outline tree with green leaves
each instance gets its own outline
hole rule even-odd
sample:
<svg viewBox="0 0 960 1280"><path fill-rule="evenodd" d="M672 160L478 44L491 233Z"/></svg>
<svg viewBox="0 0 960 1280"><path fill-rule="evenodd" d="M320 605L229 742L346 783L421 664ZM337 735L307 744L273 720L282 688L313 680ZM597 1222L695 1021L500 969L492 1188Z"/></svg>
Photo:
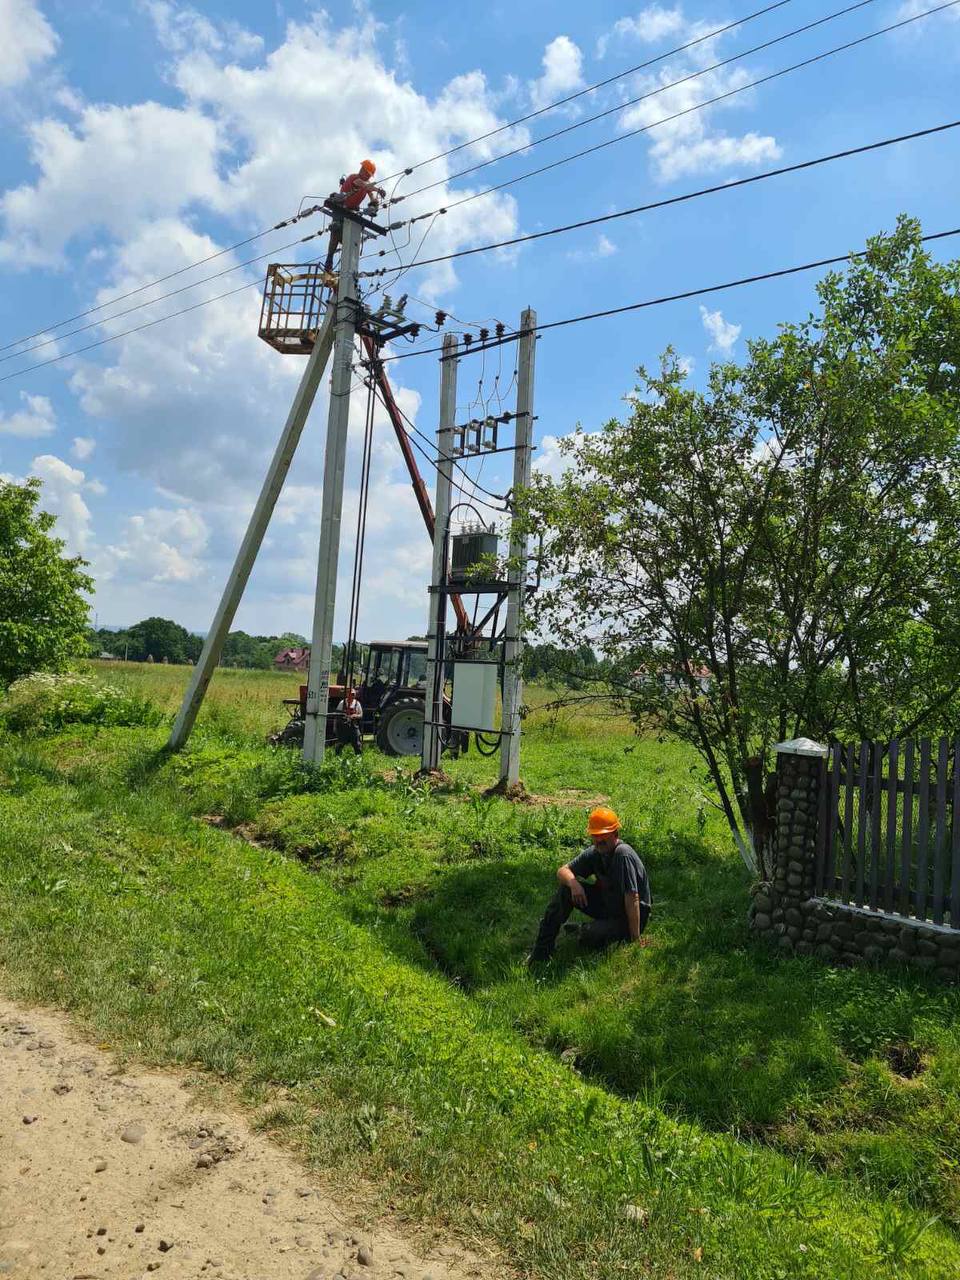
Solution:
<svg viewBox="0 0 960 1280"><path fill-rule="evenodd" d="M85 560L63 556L64 542L51 534L56 518L38 508L42 484L34 477L20 484L0 480L0 682L7 684L32 671L62 669L70 659L85 653L88 604L82 593L93 590L93 580L84 572Z"/></svg>
<svg viewBox="0 0 960 1280"><path fill-rule="evenodd" d="M531 605L533 624L565 643L587 640L620 672L615 687L640 721L647 717L696 745L744 859L762 870L769 833L769 806L765 788L772 744L802 734L827 739L896 737L958 726L960 699L960 263L937 264L922 247L918 223L902 218L894 234L873 239L844 272L832 272L818 285L819 313L750 344L747 362L715 364L705 393L691 388L670 352L655 376L643 372L626 421L611 421L597 434L576 433L567 443L570 467L557 482L538 476L528 496L528 519L544 532L544 585Z"/></svg>
<svg viewBox="0 0 960 1280"><path fill-rule="evenodd" d="M125 635L129 648L128 655L131 660L177 663L182 664L196 662L202 646L202 640L171 620L158 617L150 617L129 628Z"/></svg>

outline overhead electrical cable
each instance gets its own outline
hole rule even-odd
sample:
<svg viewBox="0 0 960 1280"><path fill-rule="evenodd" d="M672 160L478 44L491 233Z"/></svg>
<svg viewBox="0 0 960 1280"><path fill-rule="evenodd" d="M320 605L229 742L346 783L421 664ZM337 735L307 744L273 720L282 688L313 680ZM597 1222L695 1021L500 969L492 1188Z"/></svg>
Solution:
<svg viewBox="0 0 960 1280"><path fill-rule="evenodd" d="M322 210L319 206L315 206L277 224L205 257L92 307L71 317L49 324L33 333L14 340L0 347L2 352L38 337L42 337L54 330L96 313L136 295L166 282L255 241L273 232L294 224ZM290 246L279 246L276 251Z"/></svg>
<svg viewBox="0 0 960 1280"><path fill-rule="evenodd" d="M144 300L130 307L73 329L64 334L46 339L33 345L0 357L1 364L62 341L77 334L99 327L161 301L174 297L248 266L261 262L272 257L276 254L298 246L322 235L321 231L272 248L267 252L236 264L154 298ZM262 287L257 280L257 286Z"/></svg>
<svg viewBox="0 0 960 1280"><path fill-rule="evenodd" d="M836 265L864 256L863 250L742 278L720 284L701 287L636 303L535 326L532 332L541 332L607 316L638 310L795 274L825 266ZM37 369L57 363L188 313L254 287L260 288L258 282L248 282L236 288L121 332L0 377L0 383L31 373ZM460 350L456 358L462 358L515 340L521 336L520 331L495 340ZM442 352L442 346L433 346L380 357L382 363ZM960 234L959 228L921 236L921 242L933 242Z"/></svg>
<svg viewBox="0 0 960 1280"><path fill-rule="evenodd" d="M749 90L857 47L888 33L958 5L960 0L946 0L941 4L782 68L646 125L630 130L559 159L450 202L436 210L431 210L407 221L412 223L433 216L436 212L444 213L478 199L623 142Z"/></svg>
<svg viewBox="0 0 960 1280"><path fill-rule="evenodd" d="M524 144L481 161L395 198L391 203L395 204L421 193L452 182L515 155L528 152L532 148L587 126L597 121L622 112L643 102L802 34L876 2L876 0L856 0L852 4L742 51L689 73L677 79L649 90L644 93L534 139Z"/></svg>
<svg viewBox="0 0 960 1280"><path fill-rule="evenodd" d="M935 126L865 144L759 173L608 214L600 215L572 223L430 258L414 260L404 265L405 271L541 239L682 203L709 195L730 191L775 177L805 170L838 160L878 150L901 143L938 134L960 127L960 119ZM399 269L392 266L358 273L363 277L372 277L390 273Z"/></svg>
<svg viewBox="0 0 960 1280"><path fill-rule="evenodd" d="M654 307L668 303L711 294L747 285L788 276L823 267L841 264L866 256L866 251L858 251L741 278L719 284L699 287L638 302L536 325L529 329L482 345L478 344L467 351L459 351L456 358L478 353L517 339L525 333L539 333L584 322ZM400 360L444 351L441 345L383 357L383 362ZM919 239L925 243L960 235L960 226L946 231L924 235Z"/></svg>
<svg viewBox="0 0 960 1280"><path fill-rule="evenodd" d="M789 4L793 0L776 0L776 2L741 17L600 81L594 83L519 117L387 176L384 182L410 174L423 167L468 148L543 115L630 75L655 65L671 57L716 38L725 33Z"/></svg>

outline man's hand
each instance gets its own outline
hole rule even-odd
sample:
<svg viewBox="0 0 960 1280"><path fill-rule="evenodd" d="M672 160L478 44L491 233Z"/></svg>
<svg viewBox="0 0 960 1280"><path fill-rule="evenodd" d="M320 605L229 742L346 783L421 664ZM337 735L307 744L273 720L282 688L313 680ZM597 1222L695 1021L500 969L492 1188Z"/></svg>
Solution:
<svg viewBox="0 0 960 1280"><path fill-rule="evenodd" d="M569 888L574 905L582 909L587 906L587 897L584 887L566 864L558 870L558 878L562 884Z"/></svg>
<svg viewBox="0 0 960 1280"><path fill-rule="evenodd" d="M636 942L640 940L641 933L640 922L640 899L638 893L628 892L624 895L624 904L629 930L630 940Z"/></svg>

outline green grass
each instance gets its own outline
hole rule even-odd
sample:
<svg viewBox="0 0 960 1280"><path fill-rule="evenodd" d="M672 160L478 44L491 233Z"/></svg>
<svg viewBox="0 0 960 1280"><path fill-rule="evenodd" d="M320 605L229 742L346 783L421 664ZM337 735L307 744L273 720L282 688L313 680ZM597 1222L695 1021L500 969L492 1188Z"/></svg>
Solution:
<svg viewBox="0 0 960 1280"><path fill-rule="evenodd" d="M187 752L170 761L156 751L163 736L144 729L80 730L41 740L8 739L2 746L0 813L0 957L9 987L75 1009L148 1060L190 1062L290 1096L280 1119L320 1166L375 1179L385 1199L501 1245L529 1273L562 1280L630 1274L773 1277L898 1275L951 1276L960 1272L957 1152L960 1147L960 1000L956 992L894 973L837 970L772 953L745 930L746 877L703 793L696 762L678 744L635 739L624 722L582 713L564 725L532 714L524 744L524 777L541 802L517 806L479 794L495 767L472 754L450 766L451 786L431 790L374 752L305 777L294 756L258 746L260 730L210 723ZM558 864L579 844L585 808L600 795L617 805L651 873L655 899L650 948L583 957L568 940L540 982L520 968ZM255 846L190 816L223 813ZM148 669L130 688L171 681L170 668ZM645 1221L625 1218L624 1204L642 1205ZM941 1222L910 1239L935 1214Z"/></svg>

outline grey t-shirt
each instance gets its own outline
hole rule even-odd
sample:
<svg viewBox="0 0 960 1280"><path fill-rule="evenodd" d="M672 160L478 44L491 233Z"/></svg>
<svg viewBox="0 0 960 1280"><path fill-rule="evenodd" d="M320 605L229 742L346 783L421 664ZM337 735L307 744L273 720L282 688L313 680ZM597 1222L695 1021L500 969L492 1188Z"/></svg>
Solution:
<svg viewBox="0 0 960 1280"><path fill-rule="evenodd" d="M613 851L604 855L591 845L584 849L568 864L572 872L579 877L594 876L607 902L610 915L624 912L624 898L627 893L639 893L640 904L649 910L652 904L649 882L644 865L634 849L624 841L619 841Z"/></svg>

